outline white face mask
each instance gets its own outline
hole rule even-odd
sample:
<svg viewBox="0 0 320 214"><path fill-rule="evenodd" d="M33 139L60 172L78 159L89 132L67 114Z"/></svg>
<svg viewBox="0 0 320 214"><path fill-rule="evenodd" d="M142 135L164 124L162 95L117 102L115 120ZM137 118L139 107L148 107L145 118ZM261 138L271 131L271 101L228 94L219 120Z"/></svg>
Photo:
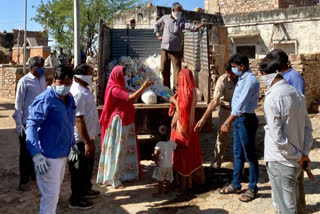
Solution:
<svg viewBox="0 0 320 214"><path fill-rule="evenodd" d="M182 15L182 12L173 12L172 10L172 16L176 19L180 19Z"/></svg>
<svg viewBox="0 0 320 214"><path fill-rule="evenodd" d="M262 79L269 90L270 86L271 88L272 83L277 76L277 75L281 75L282 77L282 73L278 71L275 73L264 75L263 74Z"/></svg>
<svg viewBox="0 0 320 214"><path fill-rule="evenodd" d="M93 83L92 77L94 76L90 75L74 75L75 77L85 82L91 87Z"/></svg>

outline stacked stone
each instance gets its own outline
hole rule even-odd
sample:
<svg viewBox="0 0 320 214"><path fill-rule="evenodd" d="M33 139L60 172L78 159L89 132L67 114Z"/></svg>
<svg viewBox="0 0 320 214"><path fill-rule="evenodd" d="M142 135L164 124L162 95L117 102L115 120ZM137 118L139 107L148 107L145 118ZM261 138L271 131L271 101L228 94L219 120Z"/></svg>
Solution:
<svg viewBox="0 0 320 214"><path fill-rule="evenodd" d="M14 100L15 98L17 86L19 81L24 75L22 66L17 67L13 67L3 66L5 67L0 67L0 96L3 98ZM54 68L46 68L45 74L46 76L46 80L48 85L52 85L51 84L53 80L54 72ZM27 72L29 72L29 68L27 68Z"/></svg>
<svg viewBox="0 0 320 214"><path fill-rule="evenodd" d="M17 70L16 68L4 67L2 68L0 68L1 84L0 82L1 97L8 99L13 99L15 98L16 84L16 76L17 78L16 70Z"/></svg>
<svg viewBox="0 0 320 214"><path fill-rule="evenodd" d="M318 107L320 103L320 53L315 54L308 54L294 55L290 55L289 58L292 68L301 73L304 78L306 86L306 100L308 111L311 113L318 111ZM259 65L262 59L250 59L250 67L252 71L257 77L260 83L260 100L259 105L261 105L267 89L261 78L261 75L259 71Z"/></svg>
<svg viewBox="0 0 320 214"><path fill-rule="evenodd" d="M317 5L318 1L316 0L280 0L276 1L264 0L205 0L205 6L206 10L210 13L215 13L220 11L220 13L224 15L240 13L248 13L252 12L272 10L282 8L288 8L293 5L294 6L310 6Z"/></svg>
<svg viewBox="0 0 320 214"><path fill-rule="evenodd" d="M316 53L318 54L302 54L298 56L294 55L290 56L290 61L294 69L301 73L304 78L306 86L306 93L305 93L307 100L307 105L309 112L315 112L318 110L318 106L320 102L320 53Z"/></svg>

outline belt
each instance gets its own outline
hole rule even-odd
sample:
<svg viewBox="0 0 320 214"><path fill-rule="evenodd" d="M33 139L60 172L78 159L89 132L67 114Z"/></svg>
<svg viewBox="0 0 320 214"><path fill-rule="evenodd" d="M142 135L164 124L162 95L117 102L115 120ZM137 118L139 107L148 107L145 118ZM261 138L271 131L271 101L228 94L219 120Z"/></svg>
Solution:
<svg viewBox="0 0 320 214"><path fill-rule="evenodd" d="M243 113L238 116L240 117L247 117L254 116L257 114L253 113Z"/></svg>

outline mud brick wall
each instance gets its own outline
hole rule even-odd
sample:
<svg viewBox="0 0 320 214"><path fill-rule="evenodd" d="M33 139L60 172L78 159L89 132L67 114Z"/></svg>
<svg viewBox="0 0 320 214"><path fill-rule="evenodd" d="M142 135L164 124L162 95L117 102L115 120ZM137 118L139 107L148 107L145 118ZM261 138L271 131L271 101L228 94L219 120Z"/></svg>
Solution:
<svg viewBox="0 0 320 214"><path fill-rule="evenodd" d="M318 2L318 0L279 0L279 8L287 8L290 6L288 5L304 6L309 6L316 5Z"/></svg>
<svg viewBox="0 0 320 214"><path fill-rule="evenodd" d="M0 67L0 97L13 100L15 99L17 85L19 80L24 76L23 71L23 67L21 66L16 67L10 66L3 66L5 67ZM45 74L46 76L47 85L51 85L53 79L54 69L52 68L46 68ZM27 68L27 72L29 72L29 68Z"/></svg>
<svg viewBox="0 0 320 214"><path fill-rule="evenodd" d="M220 13L224 15L225 14L245 13L246 13L258 11L264 11L268 10L277 9L278 8L277 3L275 0L226 0L219 0L220 12Z"/></svg>
<svg viewBox="0 0 320 214"><path fill-rule="evenodd" d="M300 6L310 6L315 5L319 2L316 0L205 0L205 9L210 13L216 13L220 12L223 15L241 13L247 13L260 11L264 11L282 8L287 8L291 5Z"/></svg>
<svg viewBox="0 0 320 214"><path fill-rule="evenodd" d="M308 54L294 55L290 55L289 58L292 68L301 73L304 78L306 86L306 91L305 93L307 106L309 113L313 113L318 111L318 106L320 103L320 52L315 54ZM260 102L262 102L265 95L267 89L265 85L261 79L261 76L259 70L259 63L262 61L258 59L253 59L255 60L250 60L250 67L253 72L258 78L260 82Z"/></svg>

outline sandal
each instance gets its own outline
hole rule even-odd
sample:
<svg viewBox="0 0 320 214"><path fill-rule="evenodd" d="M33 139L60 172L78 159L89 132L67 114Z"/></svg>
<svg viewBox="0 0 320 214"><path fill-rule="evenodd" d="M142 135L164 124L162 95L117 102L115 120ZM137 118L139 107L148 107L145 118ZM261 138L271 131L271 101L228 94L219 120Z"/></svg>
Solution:
<svg viewBox="0 0 320 214"><path fill-rule="evenodd" d="M256 197L257 199L257 191L252 192L254 191L248 189L245 193L240 196L239 200L243 202L249 202L255 199Z"/></svg>
<svg viewBox="0 0 320 214"><path fill-rule="evenodd" d="M227 186L226 186L219 190L219 193L222 194L240 194L241 192L241 190L234 188L231 184Z"/></svg>

